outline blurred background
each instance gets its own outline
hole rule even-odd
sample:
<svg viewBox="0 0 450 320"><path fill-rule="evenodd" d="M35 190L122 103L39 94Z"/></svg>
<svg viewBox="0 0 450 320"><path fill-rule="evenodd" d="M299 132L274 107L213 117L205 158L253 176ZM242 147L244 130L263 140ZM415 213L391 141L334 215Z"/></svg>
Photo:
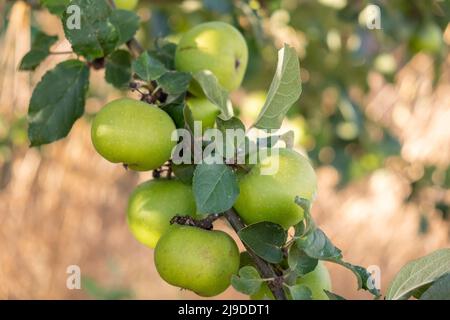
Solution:
<svg viewBox="0 0 450 320"><path fill-rule="evenodd" d="M377 265L381 272L381 287L383 294L395 274L407 261L450 245L450 55L450 1L431 1L263 0L225 0L141 1L136 11L143 21L137 37L147 48L152 48L157 40L163 38L176 42L184 31L204 21L221 20L234 24L246 37L250 50L250 63L243 87L231 96L237 113L250 126L262 106L276 66L277 50L286 42L296 49L302 66L303 92L301 99L292 108L282 130L294 130L296 148L308 154L317 170L319 181L318 200L314 203L313 216L349 262L365 266ZM149 175L125 171L121 166L109 163L96 154L90 140L90 119L105 103L128 93L118 91L104 81L102 71L93 72L86 109L87 115L77 122L69 137L51 145L33 149L28 148L26 121L28 103L33 89L44 73L69 56L53 55L33 73L18 72L18 66L38 28L61 39L52 49L58 52L70 50L58 18L39 8L38 1L0 1L0 299L64 299L68 298L119 299L197 299L196 295L167 285L159 278L153 264L152 251L139 244L127 229L125 211L129 194L139 182L149 179ZM348 298L360 299L371 298L365 292L357 291L354 276L344 269L330 265L335 292ZM71 265L79 265L83 277L81 290L68 290L66 268ZM246 298L230 288L218 298ZM380 13L378 20L370 4L376 5Z"/></svg>

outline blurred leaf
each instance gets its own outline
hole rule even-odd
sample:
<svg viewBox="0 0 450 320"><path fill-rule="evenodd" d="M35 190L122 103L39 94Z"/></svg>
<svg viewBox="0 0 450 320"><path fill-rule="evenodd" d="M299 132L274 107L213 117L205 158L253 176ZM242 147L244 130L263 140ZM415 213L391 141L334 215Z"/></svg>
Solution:
<svg viewBox="0 0 450 320"><path fill-rule="evenodd" d="M105 78L107 82L113 85L117 88L122 89L127 88L131 79L131 64L132 58L129 52L124 50L115 50L111 55L107 57L106 61L105 70Z"/></svg>
<svg viewBox="0 0 450 320"><path fill-rule="evenodd" d="M82 288L87 294L95 299L102 300L116 300L129 299L133 297L132 291L127 289L104 288L99 285L94 279L87 277L82 277Z"/></svg>
<svg viewBox="0 0 450 320"><path fill-rule="evenodd" d="M236 130L240 129L244 131L244 133L246 129L245 126L240 119L236 117L233 117L228 120L223 120L219 118L216 119L217 127L224 135L226 134L226 130L230 129L231 130Z"/></svg>
<svg viewBox="0 0 450 320"><path fill-rule="evenodd" d="M257 147L260 148L272 148L276 145L278 141L284 141L286 145L286 148L291 149L293 148L295 136L293 131L287 131L286 133L279 135L274 135L262 138L258 138L257 141Z"/></svg>
<svg viewBox="0 0 450 320"><path fill-rule="evenodd" d="M240 230L238 234L241 240L248 246L259 256L263 259L271 263L280 263L283 258L283 254L282 247L286 241L287 237L287 232L280 226L276 224L268 222L262 222L250 225Z"/></svg>
<svg viewBox="0 0 450 320"><path fill-rule="evenodd" d="M233 8L233 4L231 0L224 0L220 1L214 0L203 0L203 5L205 9L209 10L222 14L230 13L231 12Z"/></svg>
<svg viewBox="0 0 450 320"><path fill-rule="evenodd" d="M177 128L184 128L185 126L184 114L185 104L184 102L175 102L162 106L161 109L168 113L174 122Z"/></svg>
<svg viewBox="0 0 450 320"><path fill-rule="evenodd" d="M89 69L85 63L77 60L69 60L59 64L52 70L48 71L37 85L33 92L28 110L29 124L28 134L32 146L37 146L55 141L64 137L68 134L71 129L73 124L84 112L85 99L89 83Z"/></svg>
<svg viewBox="0 0 450 320"><path fill-rule="evenodd" d="M278 129L280 128L286 114L291 107L300 97L302 90L302 86L300 76L300 64L295 50L287 45L279 51L277 69L273 80L269 90L267 99L257 120L254 126L260 129Z"/></svg>
<svg viewBox="0 0 450 320"><path fill-rule="evenodd" d="M239 276L233 275L231 279L231 283L234 288L238 291L245 294L250 295L254 294L258 292L263 282L258 272L254 267L250 266L244 266L239 271Z"/></svg>
<svg viewBox="0 0 450 320"><path fill-rule="evenodd" d="M45 7L53 14L61 16L64 11L70 2L70 0L40 0L40 4Z"/></svg>
<svg viewBox="0 0 450 320"><path fill-rule="evenodd" d="M345 298L341 296L326 290L324 290L324 291L328 297L330 301L331 300L346 300Z"/></svg>
<svg viewBox="0 0 450 320"><path fill-rule="evenodd" d="M288 288L293 300L312 300L312 293L310 289L305 285L301 284L302 285L298 285L290 286Z"/></svg>
<svg viewBox="0 0 450 320"><path fill-rule="evenodd" d="M81 11L80 24L81 29L72 28L68 21L72 16L64 12L63 19L63 26L66 37L72 45L73 51L91 61L97 58L105 57L114 50L120 39L120 35L115 25L111 21L112 10L106 0L72 0L70 5L75 5L79 7Z"/></svg>
<svg viewBox="0 0 450 320"><path fill-rule="evenodd" d="M223 164L208 164L205 163L197 165L194 175L193 184L193 190L198 210L202 213L207 214L221 213L224 212L232 207L239 193L239 188L236 177L232 170L227 166Z"/></svg>
<svg viewBox="0 0 450 320"><path fill-rule="evenodd" d="M450 300L450 273L438 279L432 284L430 288L423 293L420 298L422 300Z"/></svg>
<svg viewBox="0 0 450 320"><path fill-rule="evenodd" d="M402 268L392 281L386 294L386 299L391 300L398 300L407 299L411 296L413 291L426 285L428 285L444 275L450 272L450 249L447 248L438 250L426 256L410 262Z"/></svg>
<svg viewBox="0 0 450 320"><path fill-rule="evenodd" d="M35 36L31 46L31 50L23 57L19 67L20 70L33 70L43 61L47 58L50 52L50 48L53 44L57 42L58 38L57 36L50 36L42 32L38 32Z"/></svg>
<svg viewBox="0 0 450 320"><path fill-rule="evenodd" d="M221 87L216 77L211 71L206 70L204 71L196 72L193 76L198 83L202 89L205 95L212 103L216 105L221 109L221 114L218 116L223 120L229 120L232 116L233 112L228 102L228 93L225 89Z"/></svg>
<svg viewBox="0 0 450 320"><path fill-rule="evenodd" d="M181 181L186 184L191 185L193 180L195 170L196 166L192 164L181 164L179 165L172 165L172 169L176 177Z"/></svg>
<svg viewBox="0 0 450 320"><path fill-rule="evenodd" d="M132 39L139 28L139 22L140 24L139 18L135 13L131 11L118 9L114 9L111 14L110 20L117 30L119 35L119 40L117 46L125 43Z"/></svg>

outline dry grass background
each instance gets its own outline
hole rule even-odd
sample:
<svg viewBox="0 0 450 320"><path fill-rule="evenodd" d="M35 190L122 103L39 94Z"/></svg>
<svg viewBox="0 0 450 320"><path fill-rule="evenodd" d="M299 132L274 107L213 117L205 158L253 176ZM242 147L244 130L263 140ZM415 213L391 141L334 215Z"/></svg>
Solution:
<svg viewBox="0 0 450 320"><path fill-rule="evenodd" d="M125 220L125 211L128 195L138 182L145 180L148 176L126 171L120 166L108 163L95 153L90 141L90 128L87 118L77 122L68 138L40 149L14 148L10 165L0 162L0 174L5 183L0 192L0 299L44 299L87 298L85 291L66 289L66 268L70 265L79 265L83 275L93 278L103 287L129 289L137 299L167 299L198 298L193 294L167 285L159 278L153 265L152 252L136 242L128 231ZM434 90L431 85L433 60L424 55L417 55L398 75L394 84L388 84L375 74L371 75L371 92L366 98L366 113L381 126L387 126L402 142L402 158L390 159L383 168L341 190L335 189L339 174L330 167L318 167L319 195L312 212L319 224L342 251L348 261L366 266L377 265L381 270L383 292L396 272L409 260L450 245L449 225L440 218L431 205L436 198L450 200L449 190L431 188L420 203L408 204L404 202L410 192L408 179L420 169L420 164L435 164L447 169L450 159L450 57L444 65L440 82ZM25 113L32 88L46 70L64 57L52 57L32 75L17 72L17 65L29 47L29 9L18 2L14 9L7 33L0 40L0 112L2 117L10 121ZM356 284L352 275L339 267L330 266L335 292L350 298L369 298L365 293L355 291ZM105 102L118 94L101 80L102 73L92 75L92 91L101 98L89 99L87 109L93 113ZM428 234L418 235L419 215L426 211L430 222ZM36 17L44 28L54 28L55 23L49 15L42 13ZM246 298L230 289L218 298ZM58 50L68 49L68 43L58 43Z"/></svg>

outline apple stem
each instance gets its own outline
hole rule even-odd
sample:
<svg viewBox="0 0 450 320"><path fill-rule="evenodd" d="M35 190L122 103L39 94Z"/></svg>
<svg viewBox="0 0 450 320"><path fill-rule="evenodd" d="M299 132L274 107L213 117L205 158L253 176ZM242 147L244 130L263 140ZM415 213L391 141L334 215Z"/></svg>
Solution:
<svg viewBox="0 0 450 320"><path fill-rule="evenodd" d="M268 282L268 286L274 296L278 300L287 300L285 293L282 286L283 282L279 281L279 278L270 264L265 261L261 258L250 248L244 243L243 244L247 251L253 260L262 278L267 279L275 279ZM238 215L233 208L224 213L224 215L230 224L237 233L246 226L244 224Z"/></svg>

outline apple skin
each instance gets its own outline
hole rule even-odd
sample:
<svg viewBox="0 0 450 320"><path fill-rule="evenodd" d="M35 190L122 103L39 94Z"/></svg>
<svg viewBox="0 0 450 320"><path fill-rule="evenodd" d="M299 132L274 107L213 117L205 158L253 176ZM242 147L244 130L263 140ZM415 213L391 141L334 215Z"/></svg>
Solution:
<svg viewBox="0 0 450 320"><path fill-rule="evenodd" d="M311 272L303 276L298 278L296 282L299 285L305 285L311 290L312 294L312 300L330 300L326 294L323 290L332 291L331 279L328 270L322 261L319 261L317 267Z"/></svg>
<svg viewBox="0 0 450 320"><path fill-rule="evenodd" d="M200 98L192 97L187 99L187 104L192 114L194 121L198 121L202 122L202 132L206 131L207 129L214 128L216 119L221 112L219 108L215 105L205 98Z"/></svg>
<svg viewBox="0 0 450 320"><path fill-rule="evenodd" d="M176 141L171 141L172 132L176 129L175 125L170 117L165 112L154 106L135 100L127 98L123 98L111 102L104 106L98 113L93 121L91 131L91 136L93 144L98 153L110 162L117 163L123 163L133 170L140 171L147 171L155 169L164 164L170 157Z"/></svg>
<svg viewBox="0 0 450 320"><path fill-rule="evenodd" d="M240 194L234 206L237 211L246 224L253 224L259 222L266 221L278 224L287 229L303 220L304 216L303 209L294 202L297 196L307 199L311 201L316 193L317 187L317 182L314 170L306 158L293 150L287 149L278 149L279 155L274 154L266 157L252 168L248 174L239 177ZM277 160L278 157L279 167L276 173L271 175L261 175L261 169Z"/></svg>
<svg viewBox="0 0 450 320"><path fill-rule="evenodd" d="M195 218L197 210L191 187L177 180L159 179L149 181L142 184L137 187L132 194L129 200L127 214L127 222L132 233L138 241L151 248L155 248L156 245L161 236L171 227L170 222L175 215L190 216Z"/></svg>
<svg viewBox="0 0 450 320"><path fill-rule="evenodd" d="M232 275L237 273L239 268L239 251L237 246L233 239L227 234L221 231L211 231L189 226L184 226L174 225L161 237L155 249L154 256L156 268L161 277L168 283L172 285L190 290L201 296L208 297L216 296L224 291L229 287Z"/></svg>
<svg viewBox="0 0 450 320"><path fill-rule="evenodd" d="M310 289L312 294L311 296L313 300L330 300L326 294L323 290L332 291L331 279L328 270L321 260L319 261L317 267L311 272L302 277L299 277L296 281L296 285L306 285ZM267 284L265 282L256 294L250 296L252 300L274 300L274 297Z"/></svg>
<svg viewBox="0 0 450 320"><path fill-rule="evenodd" d="M128 10L133 10L137 7L139 0L114 0L115 3L117 8L119 9Z"/></svg>
<svg viewBox="0 0 450 320"><path fill-rule="evenodd" d="M208 22L196 26L183 35L177 47L175 58L175 63L177 70L187 72L196 72L206 70L210 70L217 78L221 86L228 91L232 91L238 88L241 84L244 77L248 62L248 48L244 38L238 30L229 24L222 22ZM204 95L197 84L193 84L190 89L193 94L199 96Z"/></svg>

